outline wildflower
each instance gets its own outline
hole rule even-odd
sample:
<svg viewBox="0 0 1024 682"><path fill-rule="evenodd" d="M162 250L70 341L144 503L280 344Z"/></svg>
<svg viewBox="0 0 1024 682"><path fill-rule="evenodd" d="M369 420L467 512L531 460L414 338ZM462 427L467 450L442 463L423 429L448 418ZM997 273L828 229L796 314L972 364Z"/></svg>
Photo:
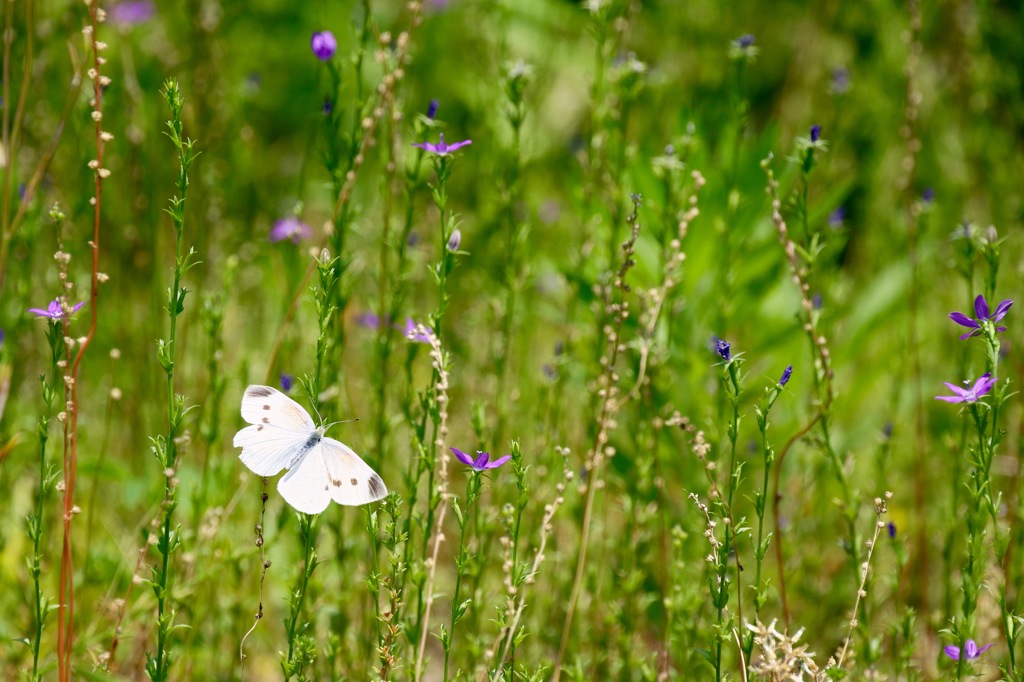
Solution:
<svg viewBox="0 0 1024 682"><path fill-rule="evenodd" d="M452 447L450 449L459 461L468 466L477 472L481 472L485 470L498 468L511 459L511 455L506 455L489 463L490 454L486 452L478 451L475 461L471 456L456 448Z"/></svg>
<svg viewBox="0 0 1024 682"><path fill-rule="evenodd" d="M274 243L282 241L286 239L291 239L293 243L298 244L300 240L311 236L313 230L295 216L291 216L276 221L269 235L269 240Z"/></svg>
<svg viewBox="0 0 1024 682"><path fill-rule="evenodd" d="M405 326L403 330L403 334L408 340L419 343L429 343L430 341L428 336L424 334L415 332L419 325L410 317L406 319ZM432 329L430 327L426 327L427 330L432 333Z"/></svg>
<svg viewBox="0 0 1024 682"><path fill-rule="evenodd" d="M439 134L439 143L435 144L427 142L419 143L413 143L412 146L417 147L436 154L439 156L444 156L464 146L471 144L471 139L450 144L445 143L443 133Z"/></svg>
<svg viewBox="0 0 1024 682"><path fill-rule="evenodd" d="M816 292L812 296L812 306L814 310L821 310L823 303L823 299L821 294Z"/></svg>
<svg viewBox="0 0 1024 682"><path fill-rule="evenodd" d="M810 129L810 134L809 132L811 142L814 143L818 142L820 138L821 129L821 125L813 125Z"/></svg>
<svg viewBox="0 0 1024 682"><path fill-rule="evenodd" d="M439 103L437 99L431 99L430 103L429 103L426 115L428 119L433 120L435 119L439 107Z"/></svg>
<svg viewBox="0 0 1024 682"><path fill-rule="evenodd" d="M329 31L321 31L312 33L311 44L311 49L315 56L322 61L328 61L333 57L337 49L337 42L335 36Z"/></svg>
<svg viewBox="0 0 1024 682"><path fill-rule="evenodd" d="M285 393L289 393L293 385L294 381L294 376L284 373L280 374L280 384L282 389Z"/></svg>
<svg viewBox="0 0 1024 682"><path fill-rule="evenodd" d="M783 372L779 381L779 386L785 386L790 379L793 371L793 365L788 365Z"/></svg>
<svg viewBox="0 0 1024 682"><path fill-rule="evenodd" d="M895 539L897 532L896 525L892 522L887 522L887 532L890 539Z"/></svg>
<svg viewBox="0 0 1024 682"><path fill-rule="evenodd" d="M982 647L979 649L977 645L973 639L968 639L965 643L963 650L964 660L972 660L976 659L983 653L993 646L991 643ZM943 650L948 657L954 660L960 660L961 656L961 648L954 645L947 645Z"/></svg>
<svg viewBox="0 0 1024 682"><path fill-rule="evenodd" d="M731 361L731 345L724 340L717 337L713 339L714 343L714 351L721 357L728 362Z"/></svg>
<svg viewBox="0 0 1024 682"><path fill-rule="evenodd" d="M755 37L751 34L744 34L737 38L733 41L736 46L741 49L746 49L752 46L755 41Z"/></svg>
<svg viewBox="0 0 1024 682"><path fill-rule="evenodd" d="M844 94L849 90L850 84L850 80L849 71L844 67L839 67L832 70L831 91L834 94Z"/></svg>
<svg viewBox="0 0 1024 682"><path fill-rule="evenodd" d="M372 312L366 312L357 316L356 323L360 326L370 329L379 329L382 323L382 319L380 316ZM383 321L386 321L386 317Z"/></svg>
<svg viewBox="0 0 1024 682"><path fill-rule="evenodd" d="M954 312L949 315L950 319L962 326L973 330L960 336L961 340L982 334L982 327L987 322L996 323L1003 319L1014 302L1008 299L1000 302L991 314L986 300L983 295L978 295L975 301L975 309L976 319L972 319L959 312ZM994 331L999 332L1006 331L1006 326L997 326Z"/></svg>
<svg viewBox="0 0 1024 682"><path fill-rule="evenodd" d="M55 299L48 304L47 310L36 308L30 308L28 312L33 313L38 317L43 317L55 320L63 319L72 315L85 305L85 301L74 305L66 314L62 307L59 299Z"/></svg>
<svg viewBox="0 0 1024 682"><path fill-rule="evenodd" d="M933 188L927 186L922 193L921 198L924 203L929 205L933 203L935 196L935 192Z"/></svg>
<svg viewBox="0 0 1024 682"><path fill-rule="evenodd" d="M977 402L980 398L988 393L998 380L997 378L991 376L991 373L986 373L977 379L971 388L962 388L954 384L943 382L947 387L957 395L951 396L936 396L936 399L951 403L972 403Z"/></svg>
<svg viewBox="0 0 1024 682"><path fill-rule="evenodd" d="M448 251L453 253L457 252L460 246L461 242L461 232L457 227L452 233L448 241L447 246Z"/></svg>
<svg viewBox="0 0 1024 682"><path fill-rule="evenodd" d="M828 225L833 229L839 229L843 227L844 222L846 215L846 209L842 206L838 206L828 215Z"/></svg>
<svg viewBox="0 0 1024 682"><path fill-rule="evenodd" d="M332 113L334 104L331 98L327 96L325 96L322 108L322 113L324 116L328 116Z"/></svg>
<svg viewBox="0 0 1024 682"><path fill-rule="evenodd" d="M155 8L153 2L146 0L139 1L130 1L117 3L110 8L109 13L110 20L114 23L123 26L135 25L149 21L155 15Z"/></svg>

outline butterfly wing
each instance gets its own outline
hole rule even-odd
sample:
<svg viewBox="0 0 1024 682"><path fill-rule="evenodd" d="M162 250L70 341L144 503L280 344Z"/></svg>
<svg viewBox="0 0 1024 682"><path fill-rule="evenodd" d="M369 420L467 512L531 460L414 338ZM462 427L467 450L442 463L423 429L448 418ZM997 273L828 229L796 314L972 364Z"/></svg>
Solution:
<svg viewBox="0 0 1024 682"><path fill-rule="evenodd" d="M324 451L321 443L317 442L307 451L300 458L278 482L278 490L285 501L298 511L310 514L317 514L323 512L331 501L331 495L329 491L330 477L324 458Z"/></svg>
<svg viewBox="0 0 1024 682"><path fill-rule="evenodd" d="M242 400L241 411L243 419L252 425L237 431L232 445L243 448L239 458L253 472L262 476L271 476L299 461L300 457L315 444L317 435L314 422L309 415L300 405L272 387L251 384L246 390Z"/></svg>
<svg viewBox="0 0 1024 682"><path fill-rule="evenodd" d="M356 506L379 500L387 496L387 490L380 476L371 468L350 448L337 440L324 437L321 442L319 448L329 476L329 490L331 498L336 502L343 505Z"/></svg>

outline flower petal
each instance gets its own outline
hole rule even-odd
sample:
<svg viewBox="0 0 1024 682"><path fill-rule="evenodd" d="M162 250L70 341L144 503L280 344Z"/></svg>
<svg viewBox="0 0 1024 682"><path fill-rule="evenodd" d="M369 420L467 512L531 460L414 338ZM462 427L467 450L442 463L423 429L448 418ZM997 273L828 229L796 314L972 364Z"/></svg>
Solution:
<svg viewBox="0 0 1024 682"><path fill-rule="evenodd" d="M970 328L978 328L979 324L974 320L959 312L954 312L949 314L949 318L956 323L962 326Z"/></svg>
<svg viewBox="0 0 1024 682"><path fill-rule="evenodd" d="M975 300L975 309L977 320L986 320L989 316L989 310L987 302L984 297L985 296L979 294Z"/></svg>
<svg viewBox="0 0 1024 682"><path fill-rule="evenodd" d="M80 302L74 306L70 312L70 314L74 314L75 313L85 305L85 302Z"/></svg>
<svg viewBox="0 0 1024 682"><path fill-rule="evenodd" d="M975 655L975 657L979 656L993 646L994 646L994 643L990 643L978 649Z"/></svg>
<svg viewBox="0 0 1024 682"><path fill-rule="evenodd" d="M472 140L465 140L448 145L447 150L449 153L454 151L462 147L472 144Z"/></svg>
<svg viewBox="0 0 1024 682"><path fill-rule="evenodd" d="M961 403L966 401L965 397L959 396L935 396L935 399L951 403Z"/></svg>
<svg viewBox="0 0 1024 682"><path fill-rule="evenodd" d="M501 466L511 459L511 454L509 454L491 462L484 467L487 469L495 469Z"/></svg>
<svg viewBox="0 0 1024 682"><path fill-rule="evenodd" d="M477 470L482 470L488 468L489 452L482 452L478 451L478 455L472 466Z"/></svg>
<svg viewBox="0 0 1024 682"><path fill-rule="evenodd" d="M456 448L452 447L450 449L459 461L468 466L472 467L474 463L472 458L464 452Z"/></svg>
<svg viewBox="0 0 1024 682"><path fill-rule="evenodd" d="M977 657L978 653L977 645L973 639L968 639L965 643L963 651L966 656L967 660L971 660Z"/></svg>
<svg viewBox="0 0 1024 682"><path fill-rule="evenodd" d="M997 306L991 317L992 321L998 322L1005 316L1012 305L1013 301L1008 299L1000 302Z"/></svg>
<svg viewBox="0 0 1024 682"><path fill-rule="evenodd" d="M969 390L948 382L943 382L945 386L958 395L962 397L967 395L969 392Z"/></svg>
<svg viewBox="0 0 1024 682"><path fill-rule="evenodd" d="M954 660L959 660L960 656L960 648L954 645L946 645L943 650L946 656Z"/></svg>
<svg viewBox="0 0 1024 682"><path fill-rule="evenodd" d="M52 316L49 310L45 310L37 308L30 308L27 312L32 313L40 317L50 317Z"/></svg>

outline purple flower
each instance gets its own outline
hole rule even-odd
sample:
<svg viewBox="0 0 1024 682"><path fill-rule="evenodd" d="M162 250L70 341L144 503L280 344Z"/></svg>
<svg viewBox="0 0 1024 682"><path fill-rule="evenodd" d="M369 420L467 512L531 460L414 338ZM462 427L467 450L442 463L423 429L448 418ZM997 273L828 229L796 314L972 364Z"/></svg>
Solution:
<svg viewBox="0 0 1024 682"><path fill-rule="evenodd" d="M991 376L991 373L986 373L977 379L971 388L962 388L954 384L947 382L943 383L956 395L950 396L936 396L936 399L951 403L972 403L977 402L980 398L988 393L998 380L997 378Z"/></svg>
<svg viewBox="0 0 1024 682"><path fill-rule="evenodd" d="M467 466L471 467L475 472L481 472L485 470L498 468L511 459L511 455L507 455L489 463L490 454L486 452L478 451L475 461L471 456L456 448L450 447L451 450L458 460Z"/></svg>
<svg viewBox="0 0 1024 682"><path fill-rule="evenodd" d="M934 200L935 196L935 192L933 188L929 187L923 190L921 198L925 204L931 204Z"/></svg>
<svg viewBox="0 0 1024 682"><path fill-rule="evenodd" d="M844 94L849 90L850 82L849 71L844 67L841 67L833 69L832 74L831 89L834 94Z"/></svg>
<svg viewBox="0 0 1024 682"><path fill-rule="evenodd" d="M47 310L36 308L30 308L28 312L33 313L38 317L43 317L56 320L71 316L86 304L81 302L73 306L71 310L66 315L62 308L59 299L55 299L48 304Z"/></svg>
<svg viewBox="0 0 1024 682"><path fill-rule="evenodd" d="M419 343L430 343L430 337L422 333L417 333L416 329L418 325L410 316L406 321L403 333L408 340ZM433 333L432 329L429 327L425 327L429 332Z"/></svg>
<svg viewBox="0 0 1024 682"><path fill-rule="evenodd" d="M734 40L734 44L739 48L743 49L747 49L753 45L755 41L755 37L751 34L744 34Z"/></svg>
<svg viewBox="0 0 1024 682"><path fill-rule="evenodd" d="M891 539L895 539L897 532L896 525L892 522L888 522L886 527L888 535Z"/></svg>
<svg viewBox="0 0 1024 682"><path fill-rule="evenodd" d="M357 316L356 321L357 324L362 327L375 330L380 328L383 322L386 322L386 318L383 319L373 312L365 312Z"/></svg>
<svg viewBox="0 0 1024 682"><path fill-rule="evenodd" d="M2 329L0 329L0 346L2 346L5 338L5 331Z"/></svg>
<svg viewBox="0 0 1024 682"><path fill-rule="evenodd" d="M716 337L714 340L714 351L723 359L728 362L731 361L731 345L724 340Z"/></svg>
<svg viewBox="0 0 1024 682"><path fill-rule="evenodd" d="M124 26L136 25L148 21L154 16L155 12L154 4L148 0L142 0L138 1L130 1L118 3L110 7L108 14L111 21L116 24Z"/></svg>
<svg viewBox="0 0 1024 682"><path fill-rule="evenodd" d="M973 639L968 639L965 643L963 650L964 660L973 660L977 658L983 653L994 645L990 644L984 646L979 649L977 645ZM948 657L954 660L960 660L961 656L961 651L960 647L953 645L947 645L943 650Z"/></svg>
<svg viewBox="0 0 1024 682"><path fill-rule="evenodd" d="M843 226L846 215L846 209L842 206L838 206L828 215L828 225L833 229L839 229Z"/></svg>
<svg viewBox="0 0 1024 682"><path fill-rule="evenodd" d="M289 393L294 383L294 376L285 373L281 373L280 378L280 384L282 389L285 393Z"/></svg>
<svg viewBox="0 0 1024 682"><path fill-rule="evenodd" d="M277 220L268 237L270 241L276 243L290 238L297 245L300 240L311 236L312 232L310 227L294 216Z"/></svg>
<svg viewBox="0 0 1024 682"><path fill-rule="evenodd" d="M959 312L954 312L949 315L950 319L962 326L973 330L960 336L961 340L982 334L982 327L986 322L997 323L1003 319L1014 302L1008 299L1000 302L990 315L988 304L983 295L979 295L975 300L975 312L977 316L974 320ZM1006 326L996 326L996 332L1006 331Z"/></svg>
<svg viewBox="0 0 1024 682"><path fill-rule="evenodd" d="M810 141L813 143L819 142L821 130L821 125L813 125L810 129Z"/></svg>
<svg viewBox="0 0 1024 682"><path fill-rule="evenodd" d="M814 293L812 296L812 307L816 310L821 310L823 303L823 299L821 293Z"/></svg>
<svg viewBox="0 0 1024 682"><path fill-rule="evenodd" d="M779 386L785 386L790 379L793 371L793 365L788 365L783 372L779 381Z"/></svg>
<svg viewBox="0 0 1024 682"><path fill-rule="evenodd" d="M445 143L443 133L439 135L439 143L435 144L427 142L419 143L413 143L412 146L420 148L436 154L440 156L444 156L464 146L471 144L471 140L460 141L449 145Z"/></svg>
<svg viewBox="0 0 1024 682"><path fill-rule="evenodd" d="M461 244L461 232L457 227L452 233L448 241L447 246L448 251L453 252L457 252Z"/></svg>
<svg viewBox="0 0 1024 682"><path fill-rule="evenodd" d="M436 116L439 107L439 103L437 99L431 99L427 111L427 119L434 120Z"/></svg>
<svg viewBox="0 0 1024 682"><path fill-rule="evenodd" d="M322 108L322 112L324 116L328 116L332 113L334 104L330 97L325 96Z"/></svg>
<svg viewBox="0 0 1024 682"><path fill-rule="evenodd" d="M312 33L311 44L311 49L315 56L322 61L327 61L331 59L337 50L337 42L335 36L329 31L321 31Z"/></svg>

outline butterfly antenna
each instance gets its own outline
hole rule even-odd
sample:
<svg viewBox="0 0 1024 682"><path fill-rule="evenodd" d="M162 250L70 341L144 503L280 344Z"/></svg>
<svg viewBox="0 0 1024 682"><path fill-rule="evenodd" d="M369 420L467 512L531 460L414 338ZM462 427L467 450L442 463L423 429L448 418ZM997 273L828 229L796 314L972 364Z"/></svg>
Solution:
<svg viewBox="0 0 1024 682"><path fill-rule="evenodd" d="M343 423L348 423L361 421L358 417L353 419L350 419L337 421L329 423L324 426L325 431L335 425Z"/></svg>

